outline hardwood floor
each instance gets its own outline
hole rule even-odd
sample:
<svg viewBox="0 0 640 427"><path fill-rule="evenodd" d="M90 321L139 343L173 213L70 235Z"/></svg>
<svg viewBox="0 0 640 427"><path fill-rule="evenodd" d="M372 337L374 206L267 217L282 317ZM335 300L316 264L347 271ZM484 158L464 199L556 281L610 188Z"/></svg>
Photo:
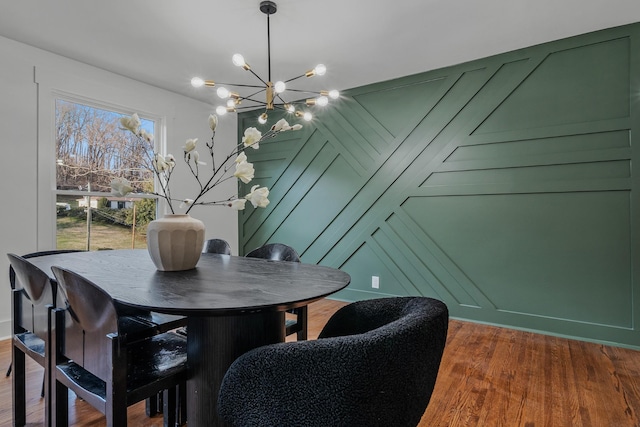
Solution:
<svg viewBox="0 0 640 427"><path fill-rule="evenodd" d="M640 426L640 352L632 350L453 320L449 324L449 335L434 394L420 424L421 427L451 426L508 427L518 426L527 427L613 427ZM28 426L42 426L43 403L39 396L43 370L34 363L28 363ZM343 303L327 299L311 304L309 312L309 338L315 339L326 321ZM105 426L104 420L100 413L71 395L70 420L72 426ZM0 427L11 427L11 377L0 377ZM145 427L162 425L162 417L147 418L144 413L144 402L129 408L129 425ZM0 371L10 364L10 340L0 341Z"/></svg>

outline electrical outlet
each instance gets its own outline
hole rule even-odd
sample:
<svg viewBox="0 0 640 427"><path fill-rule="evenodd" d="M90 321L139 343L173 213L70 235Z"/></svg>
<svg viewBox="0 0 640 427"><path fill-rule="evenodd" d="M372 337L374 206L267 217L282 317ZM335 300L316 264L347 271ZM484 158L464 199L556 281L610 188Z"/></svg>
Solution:
<svg viewBox="0 0 640 427"><path fill-rule="evenodd" d="M377 289L379 289L379 277L377 276L372 276L371 283L372 288Z"/></svg>

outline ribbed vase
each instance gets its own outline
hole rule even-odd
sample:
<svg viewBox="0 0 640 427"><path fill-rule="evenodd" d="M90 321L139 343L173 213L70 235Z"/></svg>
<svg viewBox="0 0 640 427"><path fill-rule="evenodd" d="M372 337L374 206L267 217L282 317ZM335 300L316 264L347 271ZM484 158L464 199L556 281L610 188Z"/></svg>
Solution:
<svg viewBox="0 0 640 427"><path fill-rule="evenodd" d="M195 268L201 254L204 242L205 230L203 222L186 214L167 214L162 218L149 222L147 230L147 247L151 258L158 270L163 271L181 271Z"/></svg>

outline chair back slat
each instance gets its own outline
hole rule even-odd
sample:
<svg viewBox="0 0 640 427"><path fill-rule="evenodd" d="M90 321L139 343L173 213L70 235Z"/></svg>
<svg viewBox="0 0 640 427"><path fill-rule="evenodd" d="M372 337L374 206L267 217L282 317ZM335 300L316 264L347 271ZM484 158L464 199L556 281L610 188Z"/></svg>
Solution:
<svg viewBox="0 0 640 427"><path fill-rule="evenodd" d="M251 251L244 256L249 257L281 261L300 262L299 256L293 248L287 245L280 243L270 243L262 246Z"/></svg>
<svg viewBox="0 0 640 427"><path fill-rule="evenodd" d="M19 324L14 324L14 330L17 327L30 331L43 340L47 340L48 328L48 306L55 306L55 286L51 281L48 275L23 257L13 254L8 254L11 268L14 272L13 282L11 286L22 294L21 298L16 298L14 306L14 322Z"/></svg>
<svg viewBox="0 0 640 427"><path fill-rule="evenodd" d="M206 241L203 248L203 253L211 253L218 254L231 255L231 248L228 242L222 239L213 238Z"/></svg>
<svg viewBox="0 0 640 427"><path fill-rule="evenodd" d="M106 335L118 333L118 317L112 298L103 290L85 278L74 272L54 266L52 269L60 287L67 299L67 310L73 320L65 325L65 336L81 336L82 342L82 359L77 358L78 344L66 345L62 353L99 378L106 381L109 377L109 368L112 364L110 358L112 346L112 341ZM68 343L69 339L64 339Z"/></svg>

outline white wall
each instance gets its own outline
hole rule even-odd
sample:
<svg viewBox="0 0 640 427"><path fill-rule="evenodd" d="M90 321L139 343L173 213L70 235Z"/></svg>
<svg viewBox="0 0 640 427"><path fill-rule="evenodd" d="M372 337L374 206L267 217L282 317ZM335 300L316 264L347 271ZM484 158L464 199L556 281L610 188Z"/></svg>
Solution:
<svg viewBox="0 0 640 427"><path fill-rule="evenodd" d="M10 288L8 278L9 265L5 255L10 252L20 254L55 248L55 201L53 196L55 165L53 134L53 99L57 93L82 99L97 100L104 104L128 111L145 113L161 121L166 138L167 151L181 158L181 148L187 138L197 137L201 145L210 138L207 120L213 106L22 44L0 37L0 136L2 143L2 161L0 169L0 186L4 207L0 216L0 332L0 339L10 335ZM238 252L236 212L226 207L196 207L190 214L206 223L208 237L220 237L230 242L234 254ZM233 148L237 140L235 116L226 116L220 120L216 135L216 152L225 157ZM172 176L172 192L174 196L194 198L195 187L184 167ZM217 193L219 200L236 193L235 181L230 179Z"/></svg>

